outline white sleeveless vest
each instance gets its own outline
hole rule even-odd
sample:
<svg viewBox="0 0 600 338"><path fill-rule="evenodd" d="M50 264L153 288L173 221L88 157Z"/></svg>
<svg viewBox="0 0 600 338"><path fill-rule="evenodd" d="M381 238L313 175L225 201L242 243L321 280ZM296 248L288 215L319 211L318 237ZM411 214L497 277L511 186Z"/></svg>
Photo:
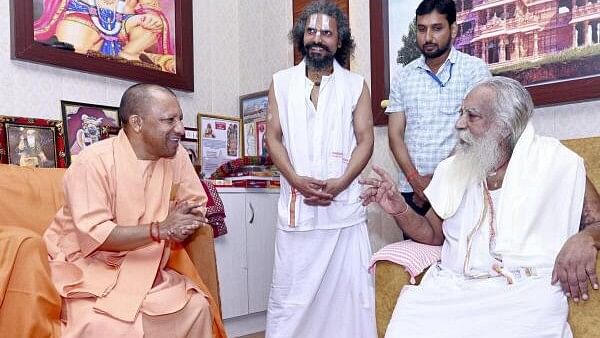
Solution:
<svg viewBox="0 0 600 338"><path fill-rule="evenodd" d="M305 63L303 62L294 67L276 73L273 77L274 88L283 136L283 142L291 162L297 174L324 180L342 176L356 146L356 139L353 126L353 114L362 91L364 81L363 77L347 70L334 61L334 71L331 76L323 77L320 87L319 99L315 115L310 96L313 84L305 75ZM361 204L359 197L361 189L356 179L326 207L307 206L301 197L282 176L279 204L279 227L284 230L299 231L318 229L332 229L355 225L366 221L366 210Z"/></svg>

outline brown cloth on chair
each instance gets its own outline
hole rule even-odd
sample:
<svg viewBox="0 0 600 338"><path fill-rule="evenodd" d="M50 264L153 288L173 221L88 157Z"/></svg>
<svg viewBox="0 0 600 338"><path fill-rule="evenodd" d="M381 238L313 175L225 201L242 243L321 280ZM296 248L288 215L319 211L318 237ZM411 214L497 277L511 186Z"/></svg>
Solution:
<svg viewBox="0 0 600 338"><path fill-rule="evenodd" d="M201 180L202 185L205 191L208 198L206 205L207 210L206 213L206 217L209 223L213 229L214 238L227 234L227 228L225 222L225 217L226 217L223 203L214 185L209 181L205 180Z"/></svg>

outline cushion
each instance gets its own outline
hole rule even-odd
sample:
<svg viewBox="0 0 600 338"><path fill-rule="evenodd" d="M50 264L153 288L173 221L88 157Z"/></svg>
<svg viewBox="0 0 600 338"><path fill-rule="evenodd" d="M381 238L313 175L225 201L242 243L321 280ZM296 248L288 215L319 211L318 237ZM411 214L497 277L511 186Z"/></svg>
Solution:
<svg viewBox="0 0 600 338"><path fill-rule="evenodd" d="M417 276L434 263L440 260L441 254L441 246L435 246L418 243L411 240L406 240L387 245L381 249L372 256L370 265L373 270L377 261L389 261L403 266L410 275L410 283L415 284L416 282L415 277Z"/></svg>

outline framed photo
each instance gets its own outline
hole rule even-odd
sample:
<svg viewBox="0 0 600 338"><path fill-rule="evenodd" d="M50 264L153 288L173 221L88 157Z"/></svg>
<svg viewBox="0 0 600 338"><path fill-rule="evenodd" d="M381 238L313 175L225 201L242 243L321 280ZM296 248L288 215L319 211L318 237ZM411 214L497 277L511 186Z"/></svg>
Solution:
<svg viewBox="0 0 600 338"><path fill-rule="evenodd" d="M198 156L198 149L199 147L197 135L197 128L191 128L185 127L185 137L181 141L182 146L187 150L191 162L195 165L200 163L200 160Z"/></svg>
<svg viewBox="0 0 600 338"><path fill-rule="evenodd" d="M66 167L66 156L63 129L63 125L61 121L15 117L0 116L0 163L11 164L30 167L51 168L62 168Z"/></svg>
<svg viewBox="0 0 600 338"><path fill-rule="evenodd" d="M69 165L76 156L86 147L101 140L111 136L115 136L118 132L120 125L118 114L118 108L114 107L67 101L61 101L62 116L65 129L65 139L67 158L67 162Z"/></svg>
<svg viewBox="0 0 600 338"><path fill-rule="evenodd" d="M198 114L198 132L200 161L203 177L210 177L221 164L242 157L242 147L243 143L241 131L241 123L240 119L213 115Z"/></svg>
<svg viewBox="0 0 600 338"><path fill-rule="evenodd" d="M257 124L260 122L256 121L245 122L245 120L243 124L244 142L244 149L243 156L254 156L258 155L259 151L259 146L258 141L259 139L257 135L258 133Z"/></svg>
<svg viewBox="0 0 600 338"><path fill-rule="evenodd" d="M262 91L245 95L240 97L240 115L242 119L243 125L244 144L243 155L252 156L258 155L259 151L259 147L257 133L257 123L261 121L265 121L268 111L268 91Z"/></svg>
<svg viewBox="0 0 600 338"><path fill-rule="evenodd" d="M521 1L506 1L498 3L493 0L456 0L458 33L453 46L459 50L482 59L488 64L492 73L517 79L529 90L536 106L599 98L600 96L600 42L598 31L600 24L592 18L600 18L600 6L591 1L568 1L552 0L525 6ZM370 4L371 34L371 60L373 109L376 125L387 122L379 103L389 96L389 85L393 68L411 61L421 55L414 43L414 13L420 1L416 0L372 0Z"/></svg>
<svg viewBox="0 0 600 338"><path fill-rule="evenodd" d="M11 22L12 58L64 67L82 71L142 82L155 83L174 88L190 91L194 90L192 0L123 0L101 1L71 0L11 0Z"/></svg>
<svg viewBox="0 0 600 338"><path fill-rule="evenodd" d="M245 95L240 97L240 116L244 122L249 122L258 120L265 119L268 111L268 91L262 91L254 93Z"/></svg>
<svg viewBox="0 0 600 338"><path fill-rule="evenodd" d="M266 121L261 121L256 123L257 137L258 152L257 155L265 157L268 156L265 137L266 127Z"/></svg>

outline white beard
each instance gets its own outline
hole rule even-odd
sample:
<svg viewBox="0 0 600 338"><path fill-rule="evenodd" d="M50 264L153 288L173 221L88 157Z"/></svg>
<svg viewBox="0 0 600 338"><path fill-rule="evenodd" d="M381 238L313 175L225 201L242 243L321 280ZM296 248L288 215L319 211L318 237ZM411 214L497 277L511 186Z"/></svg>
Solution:
<svg viewBox="0 0 600 338"><path fill-rule="evenodd" d="M471 182L480 181L484 179L497 168L503 156L503 152L500 144L501 137L499 132L495 130L491 130L483 137L476 139L469 131L463 130L459 132L460 140L456 147L455 156L455 175L460 175L463 179L466 178Z"/></svg>

